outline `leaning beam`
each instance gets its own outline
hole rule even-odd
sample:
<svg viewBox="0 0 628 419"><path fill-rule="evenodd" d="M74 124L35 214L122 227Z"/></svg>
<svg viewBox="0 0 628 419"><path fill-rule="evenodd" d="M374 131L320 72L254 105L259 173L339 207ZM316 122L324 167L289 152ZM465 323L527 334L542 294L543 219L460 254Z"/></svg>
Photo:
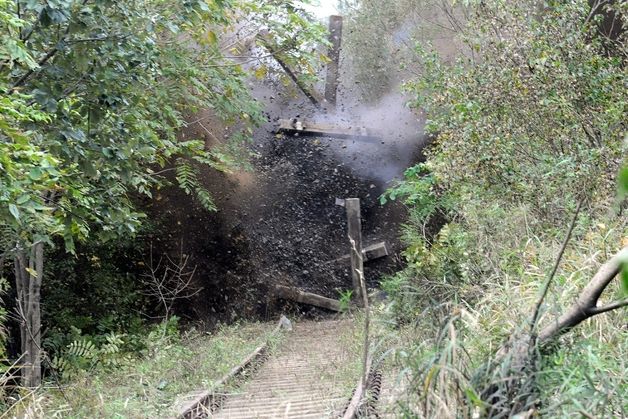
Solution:
<svg viewBox="0 0 628 419"><path fill-rule="evenodd" d="M302 291L295 288L279 285L275 285L275 296L282 299L294 301L300 303L312 305L333 311L340 312L341 310L341 306L339 301L311 293Z"/></svg>

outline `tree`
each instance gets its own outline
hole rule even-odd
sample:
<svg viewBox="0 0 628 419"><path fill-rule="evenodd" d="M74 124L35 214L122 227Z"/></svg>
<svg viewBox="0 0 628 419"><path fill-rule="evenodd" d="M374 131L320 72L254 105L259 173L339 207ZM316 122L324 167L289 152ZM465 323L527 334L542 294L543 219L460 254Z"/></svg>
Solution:
<svg viewBox="0 0 628 419"><path fill-rule="evenodd" d="M625 111L628 100L625 89L616 88L626 83L625 61L626 43L619 39L613 41L617 54L608 56L605 49L607 38L599 32L594 13L586 1L562 3L556 1L539 17L535 2L478 2L473 17L462 35L468 46L477 55L461 57L453 64L445 63L424 44L417 47L423 67L422 75L405 87L418 98L413 103L428 113L427 130L439 136L430 150L430 165L443 185L464 193L461 188L482 190L484 196L511 203L529 203L538 215L547 220L562 219L566 200L572 203L584 194L600 200L613 196L616 188L614 180L624 156Z"/></svg>
<svg viewBox="0 0 628 419"><path fill-rule="evenodd" d="M14 259L23 356L22 381L25 386L38 386L41 380L39 288L43 279L45 246L52 246L54 237L63 237L66 249L72 254L75 241L91 237L105 240L134 232L143 216L133 205L131 194L151 195L151 189L162 182L165 165L174 164L180 186L199 200L209 210L216 210L210 195L199 185L195 164L204 164L224 171L236 162L225 148L205 149L203 143L195 140L177 141L176 131L185 124L184 114L201 109L213 109L223 120L239 127L231 140L241 143L261 117L260 109L248 92L242 66L226 58L217 33L228 30L245 17L253 22L263 22L287 37L297 32L307 34L291 41L290 50L297 51L319 33L292 1L193 0L189 1L144 0L140 1L74 0L40 1L36 0L0 1L0 93L0 224L7 233L2 242L4 252Z"/></svg>
<svg viewBox="0 0 628 419"><path fill-rule="evenodd" d="M345 79L346 86L354 86L353 90L365 101L376 101L398 86L402 81L414 78L420 70L412 50L416 42L423 43L431 41L437 50L447 57L459 54L463 47L454 36L461 31L461 26L466 19L467 8L462 5L467 2L455 2L436 0L399 0L388 2L373 0L340 0L339 7L345 17L345 28L343 40Z"/></svg>

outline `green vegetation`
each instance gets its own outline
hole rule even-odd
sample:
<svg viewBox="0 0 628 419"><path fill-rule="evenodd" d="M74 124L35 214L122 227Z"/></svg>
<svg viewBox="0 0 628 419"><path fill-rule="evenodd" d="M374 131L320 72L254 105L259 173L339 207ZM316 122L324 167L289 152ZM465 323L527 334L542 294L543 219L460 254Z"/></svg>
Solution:
<svg viewBox="0 0 628 419"><path fill-rule="evenodd" d="M263 324L245 323L225 326L210 334L191 330L180 336L176 329L176 322L170 324L154 328L145 338L143 356L139 358L118 357L115 367L97 366L91 369L77 370L71 382L60 387L32 394L22 405L15 406L13 412L27 411L42 417L84 418L89 417L173 417L177 405L189 392L214 388L214 384L256 348L266 341L276 324ZM271 340L271 350L282 336L278 335Z"/></svg>
<svg viewBox="0 0 628 419"><path fill-rule="evenodd" d="M341 311L342 313L346 312L351 308L351 304L353 292L353 290L347 290L339 292L339 300Z"/></svg>
<svg viewBox="0 0 628 419"><path fill-rule="evenodd" d="M604 17L615 16L617 25L626 25L625 5L592 10L587 1L551 2L541 13L534 2L467 2L458 37L468 48L469 54L449 63L426 43L418 43L415 49L422 70L420 76L405 84L405 90L415 98L411 104L428 112L427 130L435 136L427 151L427 163L407 170L405 179L382 199L402 199L411 212L405 231L407 267L382 285L393 298L390 314L399 323L414 324L416 342L403 350L413 377L405 409L420 417L456 417L463 415L502 417L532 410L549 417L581 415L589 417L618 417L626 413L626 366L625 291L617 280L604 291L598 307L615 301L619 309L591 318L560 339L559 344L532 349L530 356L515 353L520 341L535 342L529 335L534 308L540 308L539 330L555 321L573 302L601 265L628 244L628 224L624 211L626 203L621 168L626 162L627 73L625 68L626 46L625 32L607 34ZM561 259L558 255L579 201L583 204ZM539 300L544 282L550 283L547 298ZM558 258L558 269L553 277L548 275Z"/></svg>
<svg viewBox="0 0 628 419"><path fill-rule="evenodd" d="M450 0L340 0L346 19L344 50L349 78L363 101L374 102L401 85L411 107L426 117L425 162L406 169L404 178L382 196L381 202L401 201L409 211L403 230L405 268L382 282L391 304L373 307L372 348L386 370L406 372L399 413L409 417L626 417L628 334L625 324L628 289L628 71L628 1ZM244 51L262 35L306 84L315 82L323 56L318 47L325 44L325 31L294 0L121 0L0 0L0 356L3 360L0 405L6 414L52 417L156 417L170 415L177 399L188 391L207 388L269 336L270 325L236 324L208 334L181 328L172 309L187 285L186 256L153 269L149 225L140 206L171 181L208 211L217 211L216 203L200 181L201 173L226 172L246 164L248 139L264 118L262 106L251 98L248 78L274 76L270 55L250 56ZM228 128L228 138L211 145L181 133L190 118L203 110ZM358 373L363 330L355 326L339 337L350 359L336 371L348 395ZM343 311L349 310L350 290L340 295ZM354 312L356 326L362 322L362 312Z"/></svg>
<svg viewBox="0 0 628 419"><path fill-rule="evenodd" d="M260 106L252 99L246 84L247 72L230 55L239 53L233 41L224 42L229 33L244 24L252 34L264 27L294 70L311 80L319 54L309 47L323 42L324 30L293 1L204 0L186 1L103 1L99 0L0 1L0 239L0 269L2 284L14 279L17 298L16 315L20 330L20 371L23 386L36 387L41 383L42 337L50 350L64 346L67 339L57 339L63 334L83 337L82 327L93 333L98 326L102 345L118 342L112 322L120 329L137 327L137 317L128 312L144 308L128 270L110 264L102 269L83 269L78 276L55 277L48 288L48 274L59 275L77 260L77 243L95 247L136 234L145 216L136 204L139 196L152 200L154 191L167 183L165 174L174 171L177 184L210 212L217 208L209 192L199 183L200 165L224 172L245 163L246 155L241 147L262 117ZM187 124L185 117L206 109L231 128L231 137L210 149L198 138L179 138L178 131ZM107 313L85 313L85 301L74 301L59 309L58 300L45 305L50 315L42 326L41 291L72 300L73 294L68 286L73 280L94 291L91 295ZM53 336L41 336L47 325L53 327ZM106 305L114 300L120 303L112 310ZM109 293L104 290L120 285L121 289ZM5 277L8 265L15 269Z"/></svg>
<svg viewBox="0 0 628 419"><path fill-rule="evenodd" d="M356 309L350 313L345 313L340 316L341 321L346 321L352 323L347 327L343 327L338 337L337 343L344 351L343 358L343 362L336 364L334 370L321 371L321 376L327 378L336 387L342 390L347 400L351 398L352 394L359 379L362 369L362 364L361 360L364 337L362 325L364 321L364 313L361 309Z"/></svg>

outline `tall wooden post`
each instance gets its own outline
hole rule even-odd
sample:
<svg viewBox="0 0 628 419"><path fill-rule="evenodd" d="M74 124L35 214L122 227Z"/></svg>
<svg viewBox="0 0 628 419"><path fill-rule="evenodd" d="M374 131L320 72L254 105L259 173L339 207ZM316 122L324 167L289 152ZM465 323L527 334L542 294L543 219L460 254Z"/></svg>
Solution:
<svg viewBox="0 0 628 419"><path fill-rule="evenodd" d="M363 273L362 239L361 234L361 221L360 200L357 198L346 198L345 205L348 223L348 233L350 244L350 249L351 271L353 284L354 296L356 303L360 306L364 306L363 284L362 282L364 278Z"/></svg>
<svg viewBox="0 0 628 419"><path fill-rule="evenodd" d="M328 39L331 45L328 51L328 57L330 61L327 65L327 69L325 93L325 98L329 104L335 107L336 103L337 90L339 78L339 64L341 44L342 34L343 20L342 16L332 15L329 19L329 37Z"/></svg>
<svg viewBox="0 0 628 419"><path fill-rule="evenodd" d="M355 301L357 305L363 308L365 312L362 368L361 387L362 392L366 391L369 369L369 353L370 349L369 338L370 318L368 297L363 267L363 260L361 232L361 219L360 200L357 198L349 198L344 200L348 221L348 231L351 248L351 266L353 283L355 295Z"/></svg>

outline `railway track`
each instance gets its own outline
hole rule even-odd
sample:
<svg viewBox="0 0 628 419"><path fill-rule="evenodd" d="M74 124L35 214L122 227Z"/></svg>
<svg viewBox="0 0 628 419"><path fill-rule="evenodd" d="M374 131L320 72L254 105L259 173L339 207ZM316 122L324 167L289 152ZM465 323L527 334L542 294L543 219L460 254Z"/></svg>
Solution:
<svg viewBox="0 0 628 419"><path fill-rule="evenodd" d="M215 418L226 419L263 418L314 418L337 417L341 415L349 396L354 377L347 376L346 365L353 361L353 356L340 339L350 333L354 326L351 320L304 322L294 324L292 332L280 349L262 365L251 380L241 387L241 393L228 396L220 408L211 415Z"/></svg>
<svg viewBox="0 0 628 419"><path fill-rule="evenodd" d="M200 397L196 406L192 405L179 418L259 419L276 418L332 418L347 417L347 412L354 411L354 417L394 417L389 407L394 404L391 380L385 380L382 387L382 375L377 372L371 373L370 386L360 407L350 405L360 375L360 349L356 350L352 336L357 326L352 319L321 321L304 321L292 325L292 330L275 351L270 356L266 356L266 348L259 348L256 352L260 355L255 362L255 353L241 366L235 368L231 378L247 370L251 373L247 380L232 393ZM254 362L261 364L252 370Z"/></svg>

